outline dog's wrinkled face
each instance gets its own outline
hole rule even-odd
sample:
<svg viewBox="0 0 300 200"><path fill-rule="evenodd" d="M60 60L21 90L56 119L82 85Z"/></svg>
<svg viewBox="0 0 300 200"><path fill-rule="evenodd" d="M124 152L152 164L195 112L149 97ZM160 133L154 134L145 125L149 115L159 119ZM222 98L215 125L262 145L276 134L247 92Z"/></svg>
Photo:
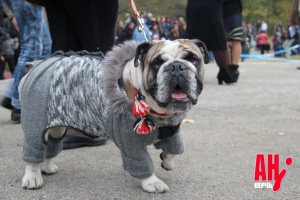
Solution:
<svg viewBox="0 0 300 200"><path fill-rule="evenodd" d="M187 111L195 104L202 90L203 84L203 61L208 64L208 53L204 44L198 40L179 39L174 41L164 41L153 43L146 42L141 44L137 49L135 60L134 62L136 67L142 67L143 75L143 87L151 96L156 102L158 106L173 112Z"/></svg>

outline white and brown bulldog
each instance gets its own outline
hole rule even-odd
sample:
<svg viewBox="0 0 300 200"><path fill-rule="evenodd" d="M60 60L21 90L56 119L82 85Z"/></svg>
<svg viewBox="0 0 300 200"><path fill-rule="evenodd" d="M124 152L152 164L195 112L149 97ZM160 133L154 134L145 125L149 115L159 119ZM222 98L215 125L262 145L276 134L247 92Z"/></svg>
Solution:
<svg viewBox="0 0 300 200"><path fill-rule="evenodd" d="M91 137L107 136L114 142L121 152L124 169L134 177L141 180L142 188L148 192L164 192L169 190L168 186L155 176L152 161L147 151L147 145L154 144L156 148L161 150L162 167L167 170L172 170L175 155L183 153L183 144L180 132L180 124L186 114L197 102L198 97L202 91L204 70L203 63L208 63L209 58L205 45L197 40L180 39L173 41L145 42L141 43L130 41L115 47L104 56L100 53L76 52L70 52L66 53L58 52L45 61L34 67L23 79L19 88L22 106L21 122L25 135L23 154L23 159L27 164L22 183L22 188L35 189L43 186L42 172L49 174L57 172L58 168L51 161L62 149L62 140L68 126L79 130Z"/></svg>

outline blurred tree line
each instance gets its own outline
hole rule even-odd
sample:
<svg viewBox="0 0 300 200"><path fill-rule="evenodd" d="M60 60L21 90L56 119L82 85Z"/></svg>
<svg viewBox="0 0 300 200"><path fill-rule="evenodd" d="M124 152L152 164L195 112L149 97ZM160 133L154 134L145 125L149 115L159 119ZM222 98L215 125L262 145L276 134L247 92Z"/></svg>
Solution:
<svg viewBox="0 0 300 200"><path fill-rule="evenodd" d="M138 10L143 10L147 12L151 12L152 13L154 17L161 16L166 16L179 18L177 17L185 17L185 9L187 2L187 0L168 0L164 1L158 0L134 0L135 3ZM125 13L128 13L132 14L131 8L128 0L119 0L119 20L123 19Z"/></svg>
<svg viewBox="0 0 300 200"><path fill-rule="evenodd" d="M257 20L261 20L265 21L268 25L268 32L269 34L273 34L273 28L276 23L276 22L281 21L284 27L287 28L288 26L288 21L289 21L291 17L291 13L293 6L294 1L290 0L242 0L243 6L243 20L247 23L251 23L253 24L257 22Z"/></svg>
<svg viewBox="0 0 300 200"><path fill-rule="evenodd" d="M293 0L242 0L243 6L243 18L246 23L250 23L255 24L257 20L264 20L269 26L268 30L269 34L273 34L273 28L277 21L281 21L285 28L288 26L288 21L290 20L293 4ZM155 17L160 16L164 16L175 17L177 18L181 16L185 17L185 8L188 0L169 0L165 1L157 0L135 0L136 5L138 10L144 10L152 13ZM128 13L132 14L130 5L128 0L120 0L119 15L119 20L123 20L124 14Z"/></svg>

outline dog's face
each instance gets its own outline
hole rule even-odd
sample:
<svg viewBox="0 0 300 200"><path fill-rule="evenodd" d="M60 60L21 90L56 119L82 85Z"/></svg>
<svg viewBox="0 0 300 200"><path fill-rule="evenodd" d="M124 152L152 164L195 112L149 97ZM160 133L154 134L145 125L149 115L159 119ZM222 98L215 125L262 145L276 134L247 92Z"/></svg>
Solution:
<svg viewBox="0 0 300 200"><path fill-rule="evenodd" d="M208 64L209 58L207 50L204 44L198 40L179 39L174 41L162 41L153 43L149 42L146 42L139 45L136 52L136 56L134 61L135 67L142 67L143 85L138 87L143 87L147 93L151 96L159 107L164 108L170 111L175 112L187 111L195 104L196 104L203 87L203 74L204 76L203 62Z"/></svg>

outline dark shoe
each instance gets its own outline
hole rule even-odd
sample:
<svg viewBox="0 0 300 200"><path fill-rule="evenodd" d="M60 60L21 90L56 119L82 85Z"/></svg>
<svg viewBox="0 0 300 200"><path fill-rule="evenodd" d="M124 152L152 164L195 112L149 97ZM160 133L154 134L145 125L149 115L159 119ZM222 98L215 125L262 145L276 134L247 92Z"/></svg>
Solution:
<svg viewBox="0 0 300 200"><path fill-rule="evenodd" d="M218 82L220 85L224 82L223 81L228 84L233 83L237 81L237 79L234 75L233 71L232 71L228 68L220 68L220 70L217 76Z"/></svg>
<svg viewBox="0 0 300 200"><path fill-rule="evenodd" d="M15 123L20 123L21 121L21 110L19 109L17 109L13 107L12 109L11 116L11 120Z"/></svg>
<svg viewBox="0 0 300 200"><path fill-rule="evenodd" d="M97 146L101 145L107 142L107 138L101 137L92 139L92 138L83 137L79 136L69 135L68 134L64 137L63 142L63 150L71 149L76 148L82 147Z"/></svg>
<svg viewBox="0 0 300 200"><path fill-rule="evenodd" d="M237 81L239 76L239 69L238 71L239 65L232 64L228 66L228 67L231 72L232 77Z"/></svg>
<svg viewBox="0 0 300 200"><path fill-rule="evenodd" d="M1 103L1 107L2 106L7 109L12 110L13 106L11 104L11 98L7 97L4 97L4 98Z"/></svg>

